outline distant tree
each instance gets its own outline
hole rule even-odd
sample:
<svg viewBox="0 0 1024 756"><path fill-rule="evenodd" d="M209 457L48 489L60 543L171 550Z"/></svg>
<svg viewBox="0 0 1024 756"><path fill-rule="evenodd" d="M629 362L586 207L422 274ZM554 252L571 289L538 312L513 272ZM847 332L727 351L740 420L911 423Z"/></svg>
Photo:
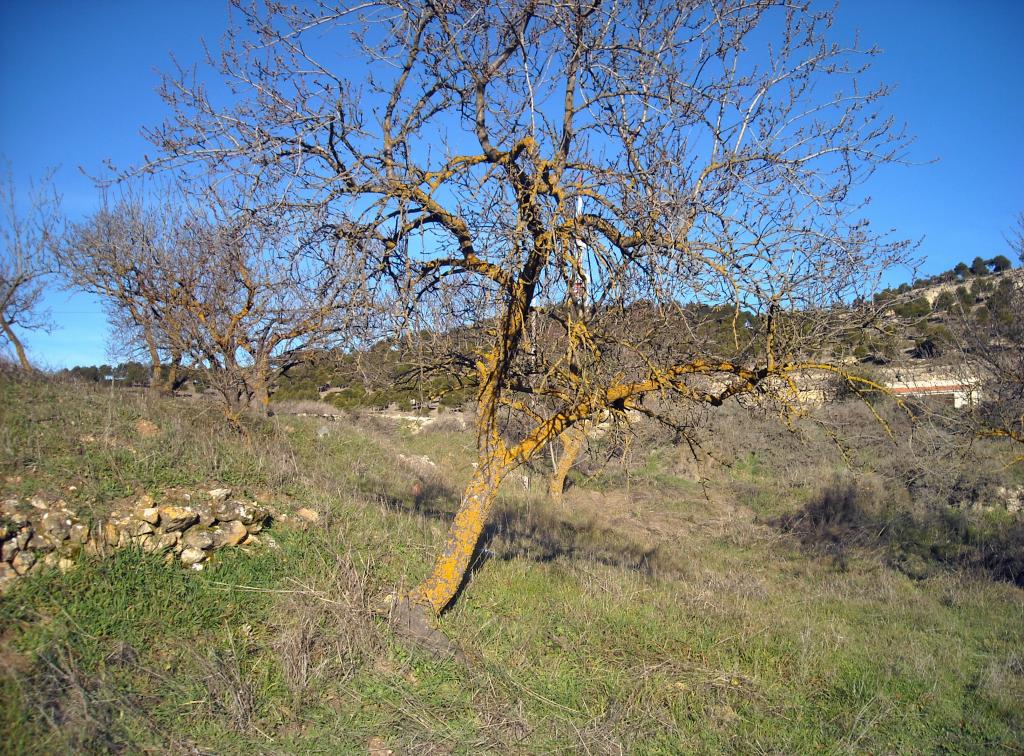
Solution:
<svg viewBox="0 0 1024 756"><path fill-rule="evenodd" d="M991 280L986 280L980 277L976 277L972 281L969 288L969 292L976 301L982 299L985 294L992 291L992 284Z"/></svg>
<svg viewBox="0 0 1024 756"><path fill-rule="evenodd" d="M38 183L29 185L26 195L19 198L10 165L5 174L0 180L0 274L0 331L4 340L12 346L22 369L29 371L33 369L18 331L48 330L49 318L41 309L41 301L49 278L54 271L53 250L61 232L60 199L53 185L51 171Z"/></svg>
<svg viewBox="0 0 1024 756"><path fill-rule="evenodd" d="M972 262L970 269L973 275L978 276L987 276L990 272L987 262L979 256L976 256Z"/></svg>
<svg viewBox="0 0 1024 756"><path fill-rule="evenodd" d="M963 262L961 261L954 267L953 271L957 278L962 281L966 279L972 270Z"/></svg>
<svg viewBox="0 0 1024 756"><path fill-rule="evenodd" d="M973 302L973 298L966 286L961 285L957 287L955 291L958 302L963 307L969 307Z"/></svg>
<svg viewBox="0 0 1024 756"><path fill-rule="evenodd" d="M151 378L151 371L144 365L135 361L128 362L119 364L115 369L116 376L127 384L133 386L146 386Z"/></svg>
<svg viewBox="0 0 1024 756"><path fill-rule="evenodd" d="M70 287L96 295L103 302L119 353L127 355L144 354L151 366L150 387L157 391L171 391L175 386L182 352L165 335L163 320L167 314L159 300L174 289L166 262L174 258L173 239L181 216L172 202L156 211L144 207L142 188L137 186L121 186L121 196L115 199L104 193L101 209L85 221L72 226L57 254L64 276ZM171 369L165 373L161 367L167 361Z"/></svg>
<svg viewBox="0 0 1024 756"><path fill-rule="evenodd" d="M1012 269L1012 262L1004 255L998 255L988 262L994 273L1000 273Z"/></svg>
<svg viewBox="0 0 1024 756"><path fill-rule="evenodd" d="M290 224L287 210L257 217L245 206L252 196L225 188L192 184L187 195L183 187L165 186L157 197L132 196L115 203L73 229L62 258L75 284L105 297L113 320L126 338L139 337L152 357L154 383L160 379L161 354L204 373L204 382L222 396L228 416L237 423L244 409L266 414L273 385L279 375L305 359L307 354L330 344L338 332L342 306L359 302L359 278L349 273L346 263L346 242L320 227L297 229Z"/></svg>

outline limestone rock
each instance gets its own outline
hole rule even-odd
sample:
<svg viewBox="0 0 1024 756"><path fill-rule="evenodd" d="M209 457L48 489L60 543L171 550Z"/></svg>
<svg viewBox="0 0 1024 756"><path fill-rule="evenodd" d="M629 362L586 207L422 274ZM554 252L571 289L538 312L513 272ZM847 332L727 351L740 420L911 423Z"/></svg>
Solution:
<svg viewBox="0 0 1024 756"><path fill-rule="evenodd" d="M41 518L41 528L52 540L61 541L66 540L70 534L70 529L73 523L69 516L64 512L54 511L50 511Z"/></svg>
<svg viewBox="0 0 1024 756"><path fill-rule="evenodd" d="M12 558L11 566L19 576L26 574L36 561L36 555L29 551L21 551Z"/></svg>
<svg viewBox="0 0 1024 756"><path fill-rule="evenodd" d="M69 533L70 539L76 543L83 544L87 542L89 537L89 530L87 526L81 523L76 523L71 526Z"/></svg>
<svg viewBox="0 0 1024 756"><path fill-rule="evenodd" d="M15 498L9 498L0 503L0 512L8 518L12 518L21 514L21 506L19 500Z"/></svg>
<svg viewBox="0 0 1024 756"><path fill-rule="evenodd" d="M103 523L101 532L103 541L109 546L116 547L118 544L120 532L114 522L110 520L108 520Z"/></svg>
<svg viewBox="0 0 1024 756"><path fill-rule="evenodd" d="M19 549L17 542L14 538L9 540L5 541L0 549L0 559L5 562L10 562L18 551Z"/></svg>
<svg viewBox="0 0 1024 756"><path fill-rule="evenodd" d="M187 548L205 550L214 547L214 538L211 534L211 532L201 528L192 528L183 534L181 541L182 545Z"/></svg>
<svg viewBox="0 0 1024 756"><path fill-rule="evenodd" d="M35 533L27 544L27 548L31 550L45 553L54 550L54 545L40 533Z"/></svg>
<svg viewBox="0 0 1024 756"><path fill-rule="evenodd" d="M238 519L238 502L216 501L212 506L214 515L217 521L222 522L226 522L233 521Z"/></svg>
<svg viewBox="0 0 1024 756"><path fill-rule="evenodd" d="M154 535L147 533L133 536L131 540L133 544L148 552L147 545L154 540Z"/></svg>
<svg viewBox="0 0 1024 756"><path fill-rule="evenodd" d="M135 516L139 519L151 525L155 526L159 524L160 518L160 512L158 508L150 506L148 507L141 507L136 509Z"/></svg>
<svg viewBox="0 0 1024 756"><path fill-rule="evenodd" d="M197 564L206 558L206 554L203 550L192 547L184 549L181 553L180 558L183 564L187 566L191 566Z"/></svg>
<svg viewBox="0 0 1024 756"><path fill-rule="evenodd" d="M181 531L198 521L198 516L192 507L163 506L159 508L160 520L162 528L165 532Z"/></svg>
<svg viewBox="0 0 1024 756"><path fill-rule="evenodd" d="M314 524L320 521L320 515L315 511L305 507L302 507L295 512L295 515L308 524Z"/></svg>
<svg viewBox="0 0 1024 756"><path fill-rule="evenodd" d="M15 541L19 549L23 549L27 547L27 545L33 534L33 528L29 525L24 525L15 537Z"/></svg>
<svg viewBox="0 0 1024 756"><path fill-rule="evenodd" d="M388 748L386 742L383 738L375 736L376 737L371 737L367 743L367 748L368 756L390 756L395 753L392 749Z"/></svg>
<svg viewBox="0 0 1024 756"><path fill-rule="evenodd" d="M237 520L243 524L248 525L266 518L266 513L253 502L252 504L247 504L243 502L238 502L237 510L238 514Z"/></svg>
<svg viewBox="0 0 1024 756"><path fill-rule="evenodd" d="M0 563L0 593L19 575L12 566L4 563Z"/></svg>
<svg viewBox="0 0 1024 756"><path fill-rule="evenodd" d="M143 438L149 438L159 434L159 427L154 423L144 418L140 418L136 423L136 430L139 436Z"/></svg>
<svg viewBox="0 0 1024 756"><path fill-rule="evenodd" d="M133 536L141 536L151 534L154 532L153 525L147 521L140 521L132 529Z"/></svg>
<svg viewBox="0 0 1024 756"><path fill-rule="evenodd" d="M201 502L190 506L197 513L199 524L204 527L210 527L215 523L216 519L212 505L207 502Z"/></svg>
<svg viewBox="0 0 1024 756"><path fill-rule="evenodd" d="M39 510L47 510L49 507L45 500L38 496L34 496L30 498L29 503L31 506Z"/></svg>
<svg viewBox="0 0 1024 756"><path fill-rule="evenodd" d="M165 533L159 536L156 540L154 551L155 550L163 551L164 550L170 549L177 545L180 538L180 533L176 531L173 532Z"/></svg>
<svg viewBox="0 0 1024 756"><path fill-rule="evenodd" d="M248 537L248 531L245 525L238 521L232 521L218 528L215 534L215 544L218 548L226 546L236 546Z"/></svg>
<svg viewBox="0 0 1024 756"><path fill-rule="evenodd" d="M70 539L63 542L58 548L59 553L67 557L76 557L83 549L83 545L73 540Z"/></svg>
<svg viewBox="0 0 1024 756"><path fill-rule="evenodd" d="M66 572L74 567L74 562L67 558L60 558L57 563L58 569L62 572Z"/></svg>
<svg viewBox="0 0 1024 756"><path fill-rule="evenodd" d="M228 488L216 488L210 490L207 492L211 500L215 502L223 501L230 497L232 490Z"/></svg>

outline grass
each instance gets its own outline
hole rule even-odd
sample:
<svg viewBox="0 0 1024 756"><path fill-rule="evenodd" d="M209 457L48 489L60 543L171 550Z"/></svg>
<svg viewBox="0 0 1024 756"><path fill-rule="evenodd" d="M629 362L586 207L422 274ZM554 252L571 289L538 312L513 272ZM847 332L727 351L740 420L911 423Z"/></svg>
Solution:
<svg viewBox="0 0 1024 756"><path fill-rule="evenodd" d="M712 473L707 495L676 473L667 450L645 457L627 490L616 485L614 468L601 480L582 478L560 510L517 484L507 487L492 540L442 627L466 649L469 665L434 660L400 642L371 608L379 597L422 576L445 535L446 517L472 460L472 437L464 432L414 433L376 421L277 417L240 436L215 424L206 407L39 384L9 384L0 389L6 408L0 432L3 495L61 494L98 511L125 495L227 482L288 506L311 505L323 514L316 529L272 528L278 547L224 553L203 573L188 572L136 551L25 579L0 600L0 726L9 753L180 751L211 753L365 752L372 740L409 753L965 752L1022 750L1024 727L1024 591L969 571L941 570L919 581L891 568L870 549L851 549L843 566L805 550L795 538L755 521L755 508L736 494L765 488L764 515L797 510L806 502L783 497L824 469L774 481L772 459L762 453ZM433 473L399 458L427 455L438 466ZM102 446L75 441L80 430L112 442ZM160 428L155 436L138 435L139 418ZM426 493L413 493L415 480L433 484Z"/></svg>

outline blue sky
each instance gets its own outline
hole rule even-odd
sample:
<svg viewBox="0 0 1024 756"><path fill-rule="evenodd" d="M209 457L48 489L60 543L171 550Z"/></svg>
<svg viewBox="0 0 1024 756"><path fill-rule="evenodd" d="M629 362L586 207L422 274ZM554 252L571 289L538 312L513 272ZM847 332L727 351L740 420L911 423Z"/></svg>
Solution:
<svg viewBox="0 0 1024 756"><path fill-rule="evenodd" d="M864 44L875 43L885 51L874 67L874 76L897 86L888 108L917 137L910 156L917 166L889 167L876 176L867 190L873 201L868 213L877 227L895 229L900 237L923 239L924 273L946 270L959 261L1006 252L1005 234L1024 204L1024 0L888 0L848 0L839 10L837 36L848 38L858 29ZM106 157L123 166L138 160L149 147L139 134L140 126L159 123L164 111L156 92L159 70L171 67L171 50L180 62L188 65L201 59L203 37L216 50L229 13L223 0L0 0L0 154L12 162L17 181L40 175L48 166L59 166L57 178L70 217L79 219L97 206L92 183L79 169L98 174ZM48 301L56 326L52 334L28 334L26 340L31 356L48 368L107 361L107 330L100 303L86 297L53 292Z"/></svg>

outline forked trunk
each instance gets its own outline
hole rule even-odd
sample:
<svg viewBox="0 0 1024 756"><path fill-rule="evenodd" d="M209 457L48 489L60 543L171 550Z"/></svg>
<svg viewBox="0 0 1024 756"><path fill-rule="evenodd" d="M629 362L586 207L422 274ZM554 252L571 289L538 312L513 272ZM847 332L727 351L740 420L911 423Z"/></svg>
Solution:
<svg viewBox="0 0 1024 756"><path fill-rule="evenodd" d="M508 468L496 465L493 461L481 458L472 478L464 491L459 509L451 526L446 546L436 561L430 575L410 593L409 599L415 604L429 608L435 614L439 613L454 599L470 564L473 554L493 507L501 481L508 472Z"/></svg>
<svg viewBox="0 0 1024 756"><path fill-rule="evenodd" d="M549 497L556 503L562 503L566 479L569 472L577 460L584 446L586 438L584 430L578 427L572 427L563 432L560 438L562 449L562 453L549 480L548 491Z"/></svg>

